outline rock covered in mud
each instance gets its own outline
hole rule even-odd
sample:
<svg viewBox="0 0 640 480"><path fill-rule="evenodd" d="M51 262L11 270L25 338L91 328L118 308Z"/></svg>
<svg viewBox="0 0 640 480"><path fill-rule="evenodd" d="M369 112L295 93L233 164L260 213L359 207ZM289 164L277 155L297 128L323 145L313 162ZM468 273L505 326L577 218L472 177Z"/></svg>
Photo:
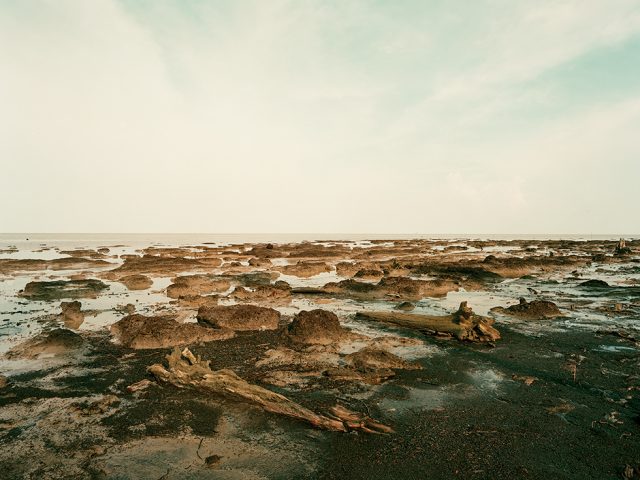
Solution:
<svg viewBox="0 0 640 480"><path fill-rule="evenodd" d="M267 258L263 258L253 257L248 260L248 262L249 266L256 267L270 267L272 264L271 260Z"/></svg>
<svg viewBox="0 0 640 480"><path fill-rule="evenodd" d="M388 277L381 280L378 284L378 288L387 295L396 296L400 298L416 299L420 299L424 297L437 297L444 296L451 291L457 290L460 286L452 281L439 279L433 280L417 280L405 277Z"/></svg>
<svg viewBox="0 0 640 480"><path fill-rule="evenodd" d="M411 370L423 368L418 364L409 362L385 350L377 348L367 347L359 351L345 356L345 361L356 369L364 372L373 370L384 369L404 369Z"/></svg>
<svg viewBox="0 0 640 480"><path fill-rule="evenodd" d="M113 265L113 264L104 260L97 260L93 259L69 257L63 257L50 260L38 259L16 259L10 258L0 259L0 274L11 274L24 271L55 270L72 270L96 268L101 268Z"/></svg>
<svg viewBox="0 0 640 480"><path fill-rule="evenodd" d="M280 281L272 285L260 285L252 289L249 289L245 287L237 287L230 295L230 297L243 301L250 302L266 302L287 303L291 301L291 288L286 282Z"/></svg>
<svg viewBox="0 0 640 480"><path fill-rule="evenodd" d="M384 277L376 284L361 282L351 279L326 284L318 293L340 294L365 299L369 299L391 297L410 300L419 300L425 297L436 297L445 296L448 292L458 290L460 285L453 281L440 279L430 280L420 280L404 277Z"/></svg>
<svg viewBox="0 0 640 480"><path fill-rule="evenodd" d="M405 301L398 304L393 308L397 310L407 311L411 311L415 309L415 305L414 304L410 302Z"/></svg>
<svg viewBox="0 0 640 480"><path fill-rule="evenodd" d="M520 298L518 304L507 307L495 307L490 310L499 313L518 317L531 319L540 318L553 318L562 316L562 313L559 309L556 304L550 301L542 300L534 300L528 303L524 298Z"/></svg>
<svg viewBox="0 0 640 480"><path fill-rule="evenodd" d="M73 352L84 346L84 339L79 335L67 329L58 328L47 332L41 333L34 337L12 348L6 353L6 357L10 359L22 358L29 359L37 358L41 356L59 356L68 354Z"/></svg>
<svg viewBox="0 0 640 480"><path fill-rule="evenodd" d="M380 280L384 276L384 272L382 270L375 268L364 268L357 271L354 275L355 278L366 280Z"/></svg>
<svg viewBox="0 0 640 480"><path fill-rule="evenodd" d="M280 313L276 310L272 308L241 304L236 305L218 306L204 306L199 308L197 316L197 320L201 324L217 328L224 328L237 331L254 330L273 330L278 328L280 317Z"/></svg>
<svg viewBox="0 0 640 480"><path fill-rule="evenodd" d="M67 328L77 329L84 322L85 314L81 310L82 306L81 302L77 301L70 302L61 302L60 306L61 310L61 317L63 322Z"/></svg>
<svg viewBox="0 0 640 480"><path fill-rule="evenodd" d="M95 298L103 291L109 288L104 282L96 279L85 279L83 280L76 280L36 281L29 282L21 292L20 295L31 300L49 301L53 301L65 298Z"/></svg>
<svg viewBox="0 0 640 480"><path fill-rule="evenodd" d="M318 309L308 311L302 311L297 314L287 329L286 335L288 339L294 343L313 345L329 345L342 340L348 336L349 331L342 327L338 318L334 313L326 310Z"/></svg>
<svg viewBox="0 0 640 480"><path fill-rule="evenodd" d="M610 285L605 281L597 279L593 279L582 282L578 285L579 287L588 288L610 288Z"/></svg>
<svg viewBox="0 0 640 480"><path fill-rule="evenodd" d="M204 270L220 266L222 263L221 259L215 257L207 258L194 258L183 256L174 256L174 254L162 254L159 255L146 253L142 256L132 255L126 256L123 264L110 272L114 275L139 274L154 275L165 275L188 271ZM177 251L175 254L188 253ZM154 253L158 252L148 249Z"/></svg>
<svg viewBox="0 0 640 480"><path fill-rule="evenodd" d="M150 288L154 282L150 278L145 275L139 274L135 274L133 275L127 275L120 278L119 282L123 283L129 290L144 290Z"/></svg>
<svg viewBox="0 0 640 480"><path fill-rule="evenodd" d="M182 345L228 339L234 337L234 331L227 329L217 329L205 327L194 323L179 323L170 317L152 316L146 316L138 314L133 314L125 317L111 326L111 332L121 344L128 348L141 349L165 348Z"/></svg>
<svg viewBox="0 0 640 480"><path fill-rule="evenodd" d="M168 297L176 299L190 296L224 292L231 287L229 280L216 278L206 275L189 275L176 277L173 284L168 286L166 292Z"/></svg>
<svg viewBox="0 0 640 480"><path fill-rule="evenodd" d="M323 262L297 262L299 263L284 266L278 268L278 271L286 275L290 275L303 278L306 278L317 275L321 273L329 272L333 269L329 265Z"/></svg>

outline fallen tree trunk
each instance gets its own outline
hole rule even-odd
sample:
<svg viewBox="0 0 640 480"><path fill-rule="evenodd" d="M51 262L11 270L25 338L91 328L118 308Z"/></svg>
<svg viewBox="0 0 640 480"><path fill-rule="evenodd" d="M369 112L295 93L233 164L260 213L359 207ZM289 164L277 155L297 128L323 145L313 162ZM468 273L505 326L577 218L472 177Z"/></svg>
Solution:
<svg viewBox="0 0 640 480"><path fill-rule="evenodd" d="M458 311L451 315L439 316L416 314L400 312L359 312L356 318L390 323L422 331L429 334L452 337L462 341L483 342L490 342L500 339L500 333L492 326L495 320L474 314L471 308L467 306L467 302L462 302Z"/></svg>
<svg viewBox="0 0 640 480"><path fill-rule="evenodd" d="M180 388L189 387L220 395L235 401L239 401L258 406L269 412L308 422L315 427L327 430L345 432L351 430L359 430L371 433L390 433L391 429L361 414L350 411L343 407L336 406L331 411L331 417L318 414L292 401L284 396L261 387L247 382L236 375L232 370L224 369L212 371L208 362L194 356L189 349L185 348L182 352L176 347L171 354L167 356L168 369L158 363L148 367L148 371L155 376L157 380L171 384Z"/></svg>

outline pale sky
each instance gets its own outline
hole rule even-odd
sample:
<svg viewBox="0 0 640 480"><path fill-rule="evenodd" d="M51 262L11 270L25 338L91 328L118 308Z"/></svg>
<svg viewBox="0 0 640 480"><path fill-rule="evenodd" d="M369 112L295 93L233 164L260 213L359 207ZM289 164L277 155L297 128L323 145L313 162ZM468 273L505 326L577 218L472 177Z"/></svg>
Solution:
<svg viewBox="0 0 640 480"><path fill-rule="evenodd" d="M0 0L0 232L190 232L491 233L640 233L640 0L628 0L289 1L281 0L230 1Z"/></svg>

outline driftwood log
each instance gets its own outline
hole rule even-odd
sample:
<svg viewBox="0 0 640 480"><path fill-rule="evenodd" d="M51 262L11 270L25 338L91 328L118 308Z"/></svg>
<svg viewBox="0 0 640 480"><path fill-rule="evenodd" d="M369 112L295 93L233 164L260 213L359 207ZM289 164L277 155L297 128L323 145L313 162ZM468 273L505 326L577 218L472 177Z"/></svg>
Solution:
<svg viewBox="0 0 640 480"><path fill-rule="evenodd" d="M158 381L168 383L180 388L193 388L204 392L217 394L231 400L258 406L269 412L304 421L318 428L333 431L346 432L352 430L357 430L372 433L388 433L393 432L391 428L357 412L353 412L341 406L336 406L331 409L328 416L318 414L289 399L284 396L259 386L247 382L236 375L232 370L224 369L212 371L208 362L194 356L190 350L186 348L181 352L177 347L167 356L168 368L160 364L151 365L148 370Z"/></svg>
<svg viewBox="0 0 640 480"><path fill-rule="evenodd" d="M471 308L467 306L467 302L462 302L458 311L451 315L439 316L416 314L400 312L358 312L357 317L363 319L390 323L418 330L433 335L452 337L462 341L483 342L491 342L500 339L500 333L493 327L494 319L474 314Z"/></svg>

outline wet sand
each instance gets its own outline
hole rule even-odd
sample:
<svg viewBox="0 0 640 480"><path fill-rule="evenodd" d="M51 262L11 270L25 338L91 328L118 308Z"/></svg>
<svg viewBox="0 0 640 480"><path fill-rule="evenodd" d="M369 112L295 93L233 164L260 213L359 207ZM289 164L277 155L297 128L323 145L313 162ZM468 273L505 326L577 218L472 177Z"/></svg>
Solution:
<svg viewBox="0 0 640 480"><path fill-rule="evenodd" d="M46 245L30 248L0 244L1 373L7 384L0 388L0 464L4 478L369 478L633 478L640 466L640 369L640 242L627 240L625 252L616 251L617 241L393 240L269 244L111 245L106 244ZM277 328L234 331L233 338L178 344L211 363L211 371L231 370L246 383L278 393L314 413L329 417L336 405L393 429L393 433L374 434L343 419L337 421L347 432L326 430L222 394L160 382L146 369L153 364L165 365L172 348L126 349L109 328L133 310L150 318L149 327L161 316L194 325L204 303L222 306L249 303L278 311ZM402 301L412 304L406 314L439 319L455 312L464 300L501 335L481 341L461 340L443 333L362 319L358 312L397 312ZM304 345L290 332L301 311L317 309L335 313L340 325L326 343L321 330L311 329ZM366 348L382 350L405 362L406 368L352 367L349 356ZM554 301L562 315L558 317L510 315L493 307L518 305L520 299ZM25 354L24 341L48 337L64 326L79 337L66 335L62 348ZM30 282L77 281L81 278L101 280L109 289L73 290L68 284L45 299L58 284L25 288ZM60 316L60 301L78 300L85 315L71 322ZM148 289L132 290L120 281L126 275L145 275L153 281ZM178 282L182 295L167 296L167 287L186 275L206 276ZM20 262L40 255L44 263ZM273 364L274 351L287 357ZM136 392L131 386L146 381Z"/></svg>

